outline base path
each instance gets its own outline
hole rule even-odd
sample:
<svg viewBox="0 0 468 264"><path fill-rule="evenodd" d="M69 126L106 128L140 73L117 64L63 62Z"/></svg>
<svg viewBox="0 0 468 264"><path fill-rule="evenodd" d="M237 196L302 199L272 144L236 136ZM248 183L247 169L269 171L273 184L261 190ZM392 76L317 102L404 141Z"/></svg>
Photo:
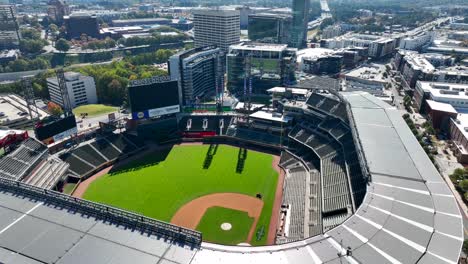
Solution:
<svg viewBox="0 0 468 264"><path fill-rule="evenodd" d="M280 156L273 156L273 162L272 166L278 173L278 177L277 188L275 194L272 211L269 229L268 231L267 244L270 245L274 245L277 231L279 224L279 216L283 195L283 188L284 184L285 174L284 170L279 166Z"/></svg>
<svg viewBox="0 0 468 264"><path fill-rule="evenodd" d="M250 229L247 242L251 241L263 207L263 201L257 198L243 194L233 193L216 193L214 194L206 195L193 200L181 207L176 213L171 220L171 223L177 225L192 229L196 229L207 209L213 207L222 207L234 210L247 212L250 218L251 217L255 219Z"/></svg>

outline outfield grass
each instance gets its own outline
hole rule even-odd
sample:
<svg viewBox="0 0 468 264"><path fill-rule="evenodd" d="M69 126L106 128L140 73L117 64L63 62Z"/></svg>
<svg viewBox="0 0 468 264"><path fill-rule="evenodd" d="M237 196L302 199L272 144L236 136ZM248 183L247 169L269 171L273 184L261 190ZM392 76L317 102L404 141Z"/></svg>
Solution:
<svg viewBox="0 0 468 264"><path fill-rule="evenodd" d="M207 209L205 214L196 229L202 232L204 240L228 245L236 245L240 243L246 243L250 229L254 221L254 218L249 217L248 213L244 212L221 207L212 207ZM224 223L229 223L233 226L231 230L223 230L220 226Z"/></svg>
<svg viewBox="0 0 468 264"><path fill-rule="evenodd" d="M263 195L264 206L256 229L263 227L268 231L278 178L278 174L272 167L273 158L271 155L248 150L244 168L241 173L236 172L239 148L230 146L220 145L217 150L208 169L203 169L209 145L194 145L192 146L176 146L168 153L154 153L129 164L120 170L101 177L92 183L84 195L85 199L104 203L140 213L144 215L165 221L170 221L172 217L180 207L194 199L208 194L228 192L247 194L254 197L258 192ZM250 242L254 245L264 245L266 241L266 234L259 241L255 238Z"/></svg>
<svg viewBox="0 0 468 264"><path fill-rule="evenodd" d="M74 189L76 185L75 183L67 183L63 188L63 193L68 194L70 195Z"/></svg>
<svg viewBox="0 0 468 264"><path fill-rule="evenodd" d="M84 113L87 113L89 117L90 116L94 116L101 115L118 111L118 107L109 106L100 104L88 104L90 105L86 105L80 106L74 109L73 110L74 115L78 116Z"/></svg>

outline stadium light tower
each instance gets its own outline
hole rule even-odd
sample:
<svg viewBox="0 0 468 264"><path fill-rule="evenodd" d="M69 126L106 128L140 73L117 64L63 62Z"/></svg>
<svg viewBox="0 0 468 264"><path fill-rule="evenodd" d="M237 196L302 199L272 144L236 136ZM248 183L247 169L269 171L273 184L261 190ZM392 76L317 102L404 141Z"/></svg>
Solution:
<svg viewBox="0 0 468 264"><path fill-rule="evenodd" d="M32 76L27 76L22 78L22 86L24 87L26 103L27 103L28 112L30 116L30 119L33 120L36 118L38 119L40 118L38 110L35 101L34 92L32 84ZM35 117L34 116L35 113Z"/></svg>
<svg viewBox="0 0 468 264"><path fill-rule="evenodd" d="M70 100L67 87L66 85L66 81L64 73L63 68L60 68L55 71L57 78L58 86L60 90L62 98L63 106L64 113L65 117L72 115L72 109Z"/></svg>

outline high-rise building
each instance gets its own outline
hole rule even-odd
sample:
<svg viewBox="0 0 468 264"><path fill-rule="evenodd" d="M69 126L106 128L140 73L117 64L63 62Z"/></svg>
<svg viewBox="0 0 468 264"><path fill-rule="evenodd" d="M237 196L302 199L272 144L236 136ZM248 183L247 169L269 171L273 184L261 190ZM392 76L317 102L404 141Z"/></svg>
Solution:
<svg viewBox="0 0 468 264"><path fill-rule="evenodd" d="M95 82L93 77L83 75L79 73L73 72L65 72L65 78L67 90L72 108L82 105L91 104L96 104L98 101ZM57 77L47 78L47 84L50 96L51 101L60 105L63 106L63 100L61 91L58 82Z"/></svg>
<svg viewBox="0 0 468 264"><path fill-rule="evenodd" d="M198 101L202 102L204 100L210 98L216 94L217 88L220 92L222 88L222 77L221 64L222 52L220 49L213 46L206 46L192 49L178 53L170 57L169 62L169 72L172 80L178 80L179 88L179 100L183 105L188 106L192 105Z"/></svg>
<svg viewBox="0 0 468 264"><path fill-rule="evenodd" d="M251 89L251 94L266 94L268 89L278 86L283 86L288 84L294 80L294 74L297 48L288 48L286 44L243 43L231 46L227 58L227 87L230 92L239 96Z"/></svg>
<svg viewBox="0 0 468 264"><path fill-rule="evenodd" d="M307 31L309 12L310 0L293 0L292 7L292 25L290 45L292 47L298 48L302 48L306 46L307 40Z"/></svg>
<svg viewBox="0 0 468 264"><path fill-rule="evenodd" d="M84 34L88 36L88 37L99 38L100 36L99 26L97 18L95 15L91 15L84 13L74 13L69 16L64 16L64 23L67 31L67 35L68 39L78 39Z"/></svg>
<svg viewBox="0 0 468 264"><path fill-rule="evenodd" d="M20 36L19 28L16 17L16 11L15 6L11 5L0 5L0 49L7 49L16 48L19 46Z"/></svg>
<svg viewBox="0 0 468 264"><path fill-rule="evenodd" d="M194 36L195 46L199 47L215 45L225 52L227 52L230 45L236 44L240 42L240 14L238 10L197 10L193 12Z"/></svg>
<svg viewBox="0 0 468 264"><path fill-rule="evenodd" d="M61 0L50 0L48 4L47 15L51 18L58 24L62 24L63 22L64 17L69 15L70 13L70 9L68 5L65 1Z"/></svg>
<svg viewBox="0 0 468 264"><path fill-rule="evenodd" d="M248 36L251 41L266 43L287 44L289 43L290 30L292 21L291 15L280 14L264 13L259 14L255 14L249 15L248 32Z"/></svg>

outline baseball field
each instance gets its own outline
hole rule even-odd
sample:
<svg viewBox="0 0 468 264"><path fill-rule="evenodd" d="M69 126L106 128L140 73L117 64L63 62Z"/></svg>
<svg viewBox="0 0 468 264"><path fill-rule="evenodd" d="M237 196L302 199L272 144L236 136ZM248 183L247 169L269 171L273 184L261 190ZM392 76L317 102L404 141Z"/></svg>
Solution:
<svg viewBox="0 0 468 264"><path fill-rule="evenodd" d="M224 145L177 145L165 150L156 151L117 169L112 169L106 174L92 181L84 192L83 198L136 212L154 218L202 231L204 240L211 242L230 245L245 243L252 245L266 245L278 180L278 172L273 166L273 155L242 148Z"/></svg>

